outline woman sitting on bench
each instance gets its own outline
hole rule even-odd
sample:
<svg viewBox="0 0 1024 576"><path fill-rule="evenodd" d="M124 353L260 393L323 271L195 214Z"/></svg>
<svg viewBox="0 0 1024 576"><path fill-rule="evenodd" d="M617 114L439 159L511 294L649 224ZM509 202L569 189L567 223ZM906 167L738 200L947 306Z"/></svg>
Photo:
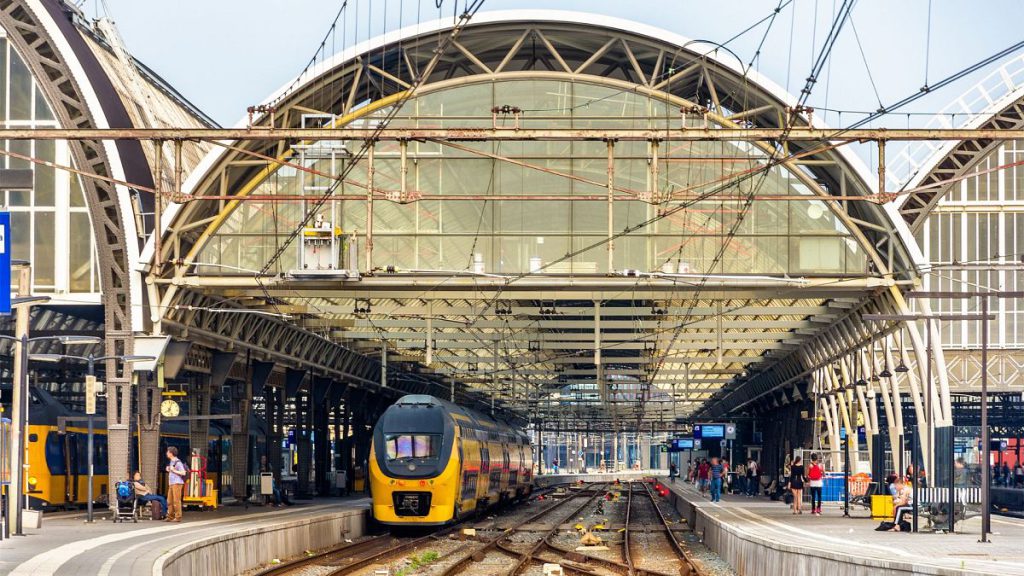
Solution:
<svg viewBox="0 0 1024 576"><path fill-rule="evenodd" d="M900 524L902 519L905 515L913 512L912 490L908 481L903 478L898 478L895 483L896 487L896 494L893 499L894 501L894 517L893 521L894 525L891 531L900 531Z"/></svg>

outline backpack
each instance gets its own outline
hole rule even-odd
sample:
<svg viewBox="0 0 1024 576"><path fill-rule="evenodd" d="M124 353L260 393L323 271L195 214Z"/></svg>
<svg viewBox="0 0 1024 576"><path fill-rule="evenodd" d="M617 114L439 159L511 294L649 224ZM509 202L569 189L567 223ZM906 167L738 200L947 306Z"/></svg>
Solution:
<svg viewBox="0 0 1024 576"><path fill-rule="evenodd" d="M810 467L808 474L808 480L821 480L823 477L823 472L822 468L819 464L815 464Z"/></svg>

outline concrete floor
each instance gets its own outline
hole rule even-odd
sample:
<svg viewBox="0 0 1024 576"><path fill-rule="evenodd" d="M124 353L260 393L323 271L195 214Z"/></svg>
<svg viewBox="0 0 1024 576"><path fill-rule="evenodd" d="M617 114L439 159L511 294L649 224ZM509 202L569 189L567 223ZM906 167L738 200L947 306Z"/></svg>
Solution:
<svg viewBox="0 0 1024 576"><path fill-rule="evenodd" d="M0 541L0 575L24 576L151 575L156 560L167 551L186 543L233 532L271 526L306 516L346 508L368 508L370 499L363 497L320 499L281 508L232 506L204 512L186 511L181 524L142 520L138 523L112 523L105 507L92 524L85 524L85 513L62 514L44 517L42 529L26 531L26 536Z"/></svg>
<svg viewBox="0 0 1024 576"><path fill-rule="evenodd" d="M973 518L957 524L957 533L894 533L873 531L879 522L871 519L867 510L861 507L853 512L857 517L849 518L843 517L842 503L825 503L822 516L812 516L806 509L802 515L794 515L788 505L762 497L752 498L725 494L721 503L712 503L690 485L678 481L670 486L703 514L734 529L737 534L803 550L808 555L844 555L893 563L913 566L915 573L947 574L990 573L1003 576L1024 575L1024 520L992 515L991 543L979 543L981 518Z"/></svg>

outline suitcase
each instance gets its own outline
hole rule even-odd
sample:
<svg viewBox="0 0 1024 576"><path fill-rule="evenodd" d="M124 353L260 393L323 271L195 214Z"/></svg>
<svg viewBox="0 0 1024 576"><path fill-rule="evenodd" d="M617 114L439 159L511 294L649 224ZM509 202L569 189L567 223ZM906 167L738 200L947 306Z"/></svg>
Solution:
<svg viewBox="0 0 1024 576"><path fill-rule="evenodd" d="M151 517L151 519L155 521L164 519L163 514L163 509L160 503L156 501L151 501L149 502Z"/></svg>

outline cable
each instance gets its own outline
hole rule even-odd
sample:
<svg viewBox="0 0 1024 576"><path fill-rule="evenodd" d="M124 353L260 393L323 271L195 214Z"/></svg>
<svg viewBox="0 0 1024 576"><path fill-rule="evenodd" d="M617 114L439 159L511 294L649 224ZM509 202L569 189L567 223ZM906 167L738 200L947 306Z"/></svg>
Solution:
<svg viewBox="0 0 1024 576"><path fill-rule="evenodd" d="M1021 41L955 73L930 86L923 87L919 91L875 112L871 115L845 128L844 130L855 129L894 111L954 82L1024 47L1024 41Z"/></svg>
<svg viewBox="0 0 1024 576"><path fill-rule="evenodd" d="M321 41L318 47L309 61L288 87L282 91L281 95L274 99L270 104L273 105L280 101L291 93L294 88L299 85L302 80L304 75L316 64L317 57L320 56L326 46L328 40L331 36L336 28L339 20L348 7L349 0L343 0L342 4L335 16L331 25Z"/></svg>
<svg viewBox="0 0 1024 576"><path fill-rule="evenodd" d="M850 21L851 27L863 62L872 88L880 109L883 105L869 65L862 45L859 36L858 32L853 19L851 17Z"/></svg>
<svg viewBox="0 0 1024 576"><path fill-rule="evenodd" d="M932 15L932 0L928 0L926 36L925 61L924 82L924 88L927 89L929 85L928 83L930 62L930 49L931 27L932 23L931 19Z"/></svg>

